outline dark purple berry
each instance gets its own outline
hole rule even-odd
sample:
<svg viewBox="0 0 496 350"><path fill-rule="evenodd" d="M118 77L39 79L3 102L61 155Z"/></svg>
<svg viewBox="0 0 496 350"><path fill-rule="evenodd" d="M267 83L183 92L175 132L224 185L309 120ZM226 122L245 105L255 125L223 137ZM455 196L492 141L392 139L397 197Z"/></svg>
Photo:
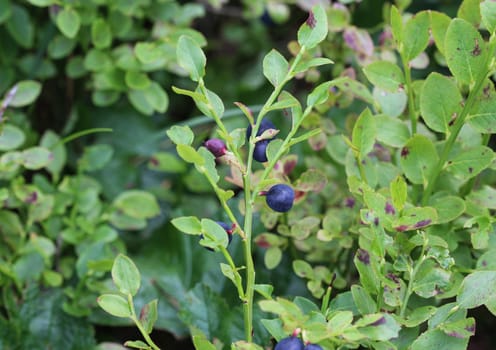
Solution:
<svg viewBox="0 0 496 350"><path fill-rule="evenodd" d="M286 212L290 210L293 204L295 196L294 190L290 186L283 184L277 184L270 188L265 194L267 203L269 207L275 211L280 212Z"/></svg>
<svg viewBox="0 0 496 350"><path fill-rule="evenodd" d="M222 140L214 138L213 138L204 142L204 146L217 158L223 156L226 152L227 149L225 144Z"/></svg>
<svg viewBox="0 0 496 350"><path fill-rule="evenodd" d="M257 161L262 163L267 161L266 149L270 141L268 140L261 140L255 144L254 152L253 154L253 158Z"/></svg>
<svg viewBox="0 0 496 350"><path fill-rule="evenodd" d="M261 122L257 133L256 136L260 136L264 133L263 132L269 129L276 129L275 125L269 120L265 119L264 118ZM246 131L246 139L248 140L250 138L252 130L252 125L249 125Z"/></svg>
<svg viewBox="0 0 496 350"><path fill-rule="evenodd" d="M279 342L275 346L274 350L304 350L304 346L303 342L299 338L291 336L283 339Z"/></svg>
<svg viewBox="0 0 496 350"><path fill-rule="evenodd" d="M323 350L323 349L320 345L314 344L307 344L304 349L305 350Z"/></svg>

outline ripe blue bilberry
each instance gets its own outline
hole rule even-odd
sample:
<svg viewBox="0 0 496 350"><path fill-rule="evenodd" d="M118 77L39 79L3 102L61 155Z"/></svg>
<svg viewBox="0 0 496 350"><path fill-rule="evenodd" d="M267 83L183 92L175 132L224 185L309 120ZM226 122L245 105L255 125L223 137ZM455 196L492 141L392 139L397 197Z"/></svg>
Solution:
<svg viewBox="0 0 496 350"><path fill-rule="evenodd" d="M217 158L222 156L226 154L227 149L225 143L221 140L216 138L212 138L204 142L204 146Z"/></svg>
<svg viewBox="0 0 496 350"><path fill-rule="evenodd" d="M304 350L304 345L300 338L294 336L290 336L281 340L281 341L277 343L274 349L275 350Z"/></svg>
<svg viewBox="0 0 496 350"><path fill-rule="evenodd" d="M266 150L269 143L271 141L275 138L273 136L272 138L261 140L256 143L255 146L253 157L256 161L261 162L266 162L267 160ZM260 136L267 130L272 129L276 129L275 125L269 120L263 119L261 122L258 130L256 136ZM246 131L246 137L247 141L250 137L252 132L252 125L249 125Z"/></svg>
<svg viewBox="0 0 496 350"><path fill-rule="evenodd" d="M269 129L276 129L275 125L269 120L267 119L263 119L261 122L257 133L256 136L260 136L264 133L263 132ZM252 132L252 125L249 125L246 131L246 137L247 141L250 137Z"/></svg>
<svg viewBox="0 0 496 350"><path fill-rule="evenodd" d="M289 211L292 207L295 196L294 190L289 186L285 184L278 184L273 186L266 192L262 192L261 194L266 196L266 201L269 207L275 211L280 212L285 212Z"/></svg>
<svg viewBox="0 0 496 350"><path fill-rule="evenodd" d="M261 140L255 144L254 152L253 154L253 158L257 161L262 163L267 161L268 159L266 154L266 150L270 140Z"/></svg>

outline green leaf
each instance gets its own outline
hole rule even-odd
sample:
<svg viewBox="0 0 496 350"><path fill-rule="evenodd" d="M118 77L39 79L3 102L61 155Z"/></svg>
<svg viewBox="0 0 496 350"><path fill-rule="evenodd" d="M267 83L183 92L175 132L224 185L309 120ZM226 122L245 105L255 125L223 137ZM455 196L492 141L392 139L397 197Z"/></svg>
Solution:
<svg viewBox="0 0 496 350"><path fill-rule="evenodd" d="M187 168L185 163L176 156L170 153L166 152L160 152L153 154L149 163L149 168L153 170L166 172L173 173L182 173L186 172Z"/></svg>
<svg viewBox="0 0 496 350"><path fill-rule="evenodd" d="M84 151L83 155L79 161L82 169L86 171L95 171L104 168L110 161L114 153L114 149L110 145L106 144L97 144L99 145L87 146Z"/></svg>
<svg viewBox="0 0 496 350"><path fill-rule="evenodd" d="M77 11L70 7L64 7L57 15L56 20L56 24L59 29L66 37L71 38L75 38L79 30L81 24L81 20L79 15Z"/></svg>
<svg viewBox="0 0 496 350"><path fill-rule="evenodd" d="M281 261L282 257L282 252L280 248L278 247L269 247L265 253L264 258L264 263L266 268L270 270L271 270L277 267Z"/></svg>
<svg viewBox="0 0 496 350"><path fill-rule="evenodd" d="M147 350L151 349L151 347L143 341L138 340L136 341L126 341L124 344L124 346L137 349L147 349ZM119 349L114 349L117 350L121 350Z"/></svg>
<svg viewBox="0 0 496 350"><path fill-rule="evenodd" d="M101 49L107 48L111 45L112 41L112 35L110 27L106 21L101 18L99 18L92 22L91 31L91 36L93 44L96 48Z"/></svg>
<svg viewBox="0 0 496 350"><path fill-rule="evenodd" d="M216 164L215 156L209 151L205 147L201 147L197 152L200 157L204 160L199 164L194 164L199 172L207 174L214 183L218 182L220 178L217 171Z"/></svg>
<svg viewBox="0 0 496 350"><path fill-rule="evenodd" d="M375 302L367 291L362 287L358 285L351 286L351 290L355 304L362 315L371 314L377 312L377 306Z"/></svg>
<svg viewBox="0 0 496 350"><path fill-rule="evenodd" d="M304 72L310 69L311 68L335 63L333 61L327 58L323 57L317 57L313 58L307 59L302 59L297 65L294 70L294 73L299 73Z"/></svg>
<svg viewBox="0 0 496 350"><path fill-rule="evenodd" d="M160 214L160 208L155 197L152 194L142 190L130 190L123 192L115 199L113 203L116 208L120 210L125 214L131 217L138 219L148 219L156 216Z"/></svg>
<svg viewBox="0 0 496 350"><path fill-rule="evenodd" d="M24 143L26 138L24 133L21 129L16 126L10 124L6 124L1 128L0 139L0 151L6 151L13 150L19 147Z"/></svg>
<svg viewBox="0 0 496 350"><path fill-rule="evenodd" d="M425 306L414 309L411 314L410 313L405 321L405 325L408 327L414 327L419 325L423 323L429 319L435 314L437 310L436 307L428 305L429 306Z"/></svg>
<svg viewBox="0 0 496 350"><path fill-rule="evenodd" d="M10 1L11 0L0 0L0 24L3 24L12 14L12 7Z"/></svg>
<svg viewBox="0 0 496 350"><path fill-rule="evenodd" d="M447 29L451 22L451 18L444 13L435 11L429 11L431 20L431 32L435 43L437 47L441 54L445 55L445 38Z"/></svg>
<svg viewBox="0 0 496 350"><path fill-rule="evenodd" d="M13 98L10 103L10 106L17 107L22 107L30 104L34 102L41 93L41 85L38 81L28 80L17 82L16 86L16 90Z"/></svg>
<svg viewBox="0 0 496 350"><path fill-rule="evenodd" d="M268 284L255 284L254 286L254 290L267 299L270 299L272 295L274 287L272 285Z"/></svg>
<svg viewBox="0 0 496 350"><path fill-rule="evenodd" d="M192 147L188 145L184 144L178 144L176 148L177 148L178 155L184 160L189 163L192 163L196 165L201 166L205 164L205 161L201 154Z"/></svg>
<svg viewBox="0 0 496 350"><path fill-rule="evenodd" d="M443 223L447 223L452 221L464 213L466 208L465 203L461 198L454 196L445 196L441 197L436 197L431 200L430 205L436 209L438 216L437 223L441 224Z"/></svg>
<svg viewBox="0 0 496 350"><path fill-rule="evenodd" d="M372 95L366 86L362 83L356 80L349 78L351 77L343 76L345 77L340 77L331 81L333 86L337 87L341 90L348 92L352 94L357 98L361 99L366 102L372 104L374 103L374 99Z"/></svg>
<svg viewBox="0 0 496 350"><path fill-rule="evenodd" d="M129 88L137 90L142 90L147 88L150 86L151 82L147 74L139 71L127 71L125 75L125 78L126 84Z"/></svg>
<svg viewBox="0 0 496 350"><path fill-rule="evenodd" d="M156 111L160 113L164 113L167 109L169 104L169 98L166 92L161 85L156 82L152 81L150 85L144 90L145 98L148 104Z"/></svg>
<svg viewBox="0 0 496 350"><path fill-rule="evenodd" d="M396 92L391 92L383 90L377 87L374 87L373 92L373 96L376 102L375 104L380 106L382 113L388 116L395 118L399 117L404 111L407 105L408 99L406 92L403 90L399 90Z"/></svg>
<svg viewBox="0 0 496 350"><path fill-rule="evenodd" d="M394 220L392 224L395 230L400 232L413 230L420 229L433 224L437 223L438 216L436 210L431 207L411 207L404 210L400 218Z"/></svg>
<svg viewBox="0 0 496 350"><path fill-rule="evenodd" d="M359 328L359 333L366 335L370 339L378 341L385 341L390 339L397 338L401 327L395 319L391 315L387 314L377 314L382 317L376 320L378 321L372 322L369 326ZM371 314L367 316L372 316Z"/></svg>
<svg viewBox="0 0 496 350"><path fill-rule="evenodd" d="M475 331L476 327L474 318L470 317L470 318L460 320L453 322L448 322L440 324L439 328L444 331L447 335L452 336L459 338L468 338L475 335Z"/></svg>
<svg viewBox="0 0 496 350"><path fill-rule="evenodd" d="M423 85L420 98L420 106L421 114L425 122L432 130L444 133L448 133L450 124L460 113L462 108L462 97L457 87L455 82L451 79L433 71L428 77Z"/></svg>
<svg viewBox="0 0 496 350"><path fill-rule="evenodd" d="M28 2L35 6L42 7L47 7L51 5L55 4L55 0L28 0Z"/></svg>
<svg viewBox="0 0 496 350"><path fill-rule="evenodd" d="M71 53L75 46L77 42L62 35L56 35L50 42L48 48L48 52L51 58L58 59L65 57Z"/></svg>
<svg viewBox="0 0 496 350"><path fill-rule="evenodd" d="M127 95L129 100L133 106L137 110L141 113L145 115L151 116L154 112L154 108L151 104L147 99L144 90L130 90Z"/></svg>
<svg viewBox="0 0 496 350"><path fill-rule="evenodd" d="M425 50L429 41L429 13L426 11L417 12L417 13L405 24L402 35L403 40L402 41L403 44L402 51L407 61L410 61L418 56L421 52Z"/></svg>
<svg viewBox="0 0 496 350"><path fill-rule="evenodd" d="M73 317L63 310L62 304L68 299L61 288L35 288L23 296L21 305L17 305L15 320L19 324L11 331L20 332L16 342L13 348L26 349L94 349L96 345L94 334L94 330L90 322L84 317ZM10 348L8 340L12 334L6 335L4 331L10 329L1 324L0 337L2 340L2 344ZM7 320L7 324L13 324Z"/></svg>
<svg viewBox="0 0 496 350"><path fill-rule="evenodd" d="M480 34L471 24L464 20L458 18L451 21L446 33L445 42L445 54L447 63L450 70L459 83L472 84L477 80L480 79L487 69L485 62L486 62L487 50L486 45Z"/></svg>
<svg viewBox="0 0 496 350"><path fill-rule="evenodd" d="M439 329L432 329L423 333L415 340L411 346L411 350L423 350L427 349L446 350L466 350L468 342L468 338L459 338L452 336L447 335Z"/></svg>
<svg viewBox="0 0 496 350"><path fill-rule="evenodd" d="M191 38L184 35L179 38L176 53L178 62L181 67L186 70L190 77L193 81L199 81L205 74L206 59L205 55L200 47L196 41Z"/></svg>
<svg viewBox="0 0 496 350"><path fill-rule="evenodd" d="M201 233L202 228L200 220L198 220L198 218L194 216L183 216L178 218L172 219L171 223L180 231L186 233L190 235L200 235Z"/></svg>
<svg viewBox="0 0 496 350"><path fill-rule="evenodd" d="M191 129L187 126L180 126L176 125L168 129L166 133L173 143L177 145L181 144L190 145L191 145L194 139L194 134Z"/></svg>
<svg viewBox="0 0 496 350"><path fill-rule="evenodd" d="M155 299L145 305L141 310L139 320L141 323L146 332L149 334L151 333L156 322L158 318L158 301L159 300Z"/></svg>
<svg viewBox="0 0 496 350"><path fill-rule="evenodd" d="M464 180L467 180L477 175L482 171L490 166L495 158L492 149L484 146L479 146L464 151L454 157L449 159L447 163L446 170L450 172L454 175Z"/></svg>
<svg viewBox="0 0 496 350"><path fill-rule="evenodd" d="M309 12L309 16L305 23L299 28L297 36L300 46L304 46L308 49L315 47L327 37L328 29L327 16L325 11L322 6L316 6Z"/></svg>
<svg viewBox="0 0 496 350"><path fill-rule="evenodd" d="M34 170L40 169L48 165L51 161L53 157L52 153L47 149L43 147L32 147L27 149L22 152L22 162L23 166L27 169Z"/></svg>
<svg viewBox="0 0 496 350"><path fill-rule="evenodd" d="M461 308L468 309L474 308L493 301L496 297L494 292L496 289L496 271L476 271L466 276L463 281L459 292L457 296L457 302Z"/></svg>
<svg viewBox="0 0 496 350"><path fill-rule="evenodd" d="M397 44L398 44L403 41L403 20L400 12L397 7L393 5L391 8L390 16L391 22L391 30L396 43Z"/></svg>
<svg viewBox="0 0 496 350"><path fill-rule="evenodd" d="M395 64L391 62L387 61L375 61L364 68L364 72L369 81L376 86L386 91L392 92L396 92L401 89L402 89L405 82L403 73L399 67Z"/></svg>
<svg viewBox="0 0 496 350"><path fill-rule="evenodd" d="M194 346L196 350L216 350L216 347L210 342L206 338L204 334L200 335L196 335L192 337Z"/></svg>
<svg viewBox="0 0 496 350"><path fill-rule="evenodd" d="M224 298L223 298L212 291L209 287L199 282L194 288L187 292L180 304L181 310L179 315L182 321L189 325L197 328L203 332L207 338L213 338L220 328L222 320L229 314L229 310Z"/></svg>
<svg viewBox="0 0 496 350"><path fill-rule="evenodd" d="M363 160L372 150L375 142L376 134L376 125L375 120L372 114L367 107L361 114L358 118L353 128L352 137L352 142L355 147Z"/></svg>
<svg viewBox="0 0 496 350"><path fill-rule="evenodd" d="M407 185L405 179L399 174L390 184L390 191L393 205L398 211L402 210L407 200Z"/></svg>
<svg viewBox="0 0 496 350"><path fill-rule="evenodd" d="M28 11L24 7L16 5L12 5L11 10L11 14L6 23L6 27L8 31L12 36L18 44L24 48L28 49L32 47L34 42L34 27L33 22L30 17Z"/></svg>
<svg viewBox="0 0 496 350"><path fill-rule="evenodd" d="M132 294L130 295L135 296L140 287L141 281L140 273L138 269L132 260L128 257L122 254L119 254L114 261L112 268L112 278L115 284L119 290L122 294Z"/></svg>
<svg viewBox="0 0 496 350"><path fill-rule="evenodd" d="M467 120L471 127L481 133L496 133L496 92L493 82L488 80L485 84L474 105L472 110L469 113Z"/></svg>
<svg viewBox="0 0 496 350"><path fill-rule="evenodd" d="M326 102L328 100L330 92L330 88L333 84L332 81L328 81L330 82L325 82L319 85L308 95L307 100L307 106L316 106Z"/></svg>
<svg viewBox="0 0 496 350"><path fill-rule="evenodd" d="M204 237L201 241L203 245L214 249L219 246L227 247L228 243L228 235L224 228L223 228L213 220L203 218L201 221L201 226Z"/></svg>
<svg viewBox="0 0 496 350"><path fill-rule="evenodd" d="M480 4L480 12L482 20L483 23L485 27L490 33L494 33L496 30L496 3L493 3L495 2L490 0L486 0L481 3Z"/></svg>
<svg viewBox="0 0 496 350"><path fill-rule="evenodd" d="M389 146L396 147L403 147L410 137L410 132L406 124L398 118L394 118L386 115L378 115L374 117L377 125L381 126L376 129L377 133L377 140Z"/></svg>
<svg viewBox="0 0 496 350"><path fill-rule="evenodd" d="M437 150L431 140L424 136L417 134L408 141L401 151L400 158L400 164L407 178L413 183L427 185L431 173L433 169L437 164L438 160Z"/></svg>
<svg viewBox="0 0 496 350"><path fill-rule="evenodd" d="M463 0L460 5L458 9L457 16L458 17L465 20L477 28L480 26L481 18L480 6L481 0Z"/></svg>
<svg viewBox="0 0 496 350"><path fill-rule="evenodd" d="M492 209L496 209L496 190L492 187L487 185L483 185L480 189L473 191L466 197L474 204L482 208Z"/></svg>
<svg viewBox="0 0 496 350"><path fill-rule="evenodd" d="M199 110L207 116L214 118L214 116L221 118L224 113L225 108L223 104L222 99L216 94L212 91L207 89L206 100L195 99L195 103Z"/></svg>
<svg viewBox="0 0 496 350"><path fill-rule="evenodd" d="M156 43L150 42L152 43L144 42L138 42L134 48L134 52L137 58L141 63L146 64L152 64L157 61L158 61L162 58L163 54L162 50L158 47Z"/></svg>
<svg viewBox="0 0 496 350"><path fill-rule="evenodd" d="M285 58L276 50L272 49L263 59L263 74L275 88L282 83L286 77L288 73L289 69L289 64Z"/></svg>
<svg viewBox="0 0 496 350"><path fill-rule="evenodd" d="M105 311L110 314L117 317L131 317L132 314L130 308L126 299L119 295L111 294L104 294L97 298L97 302L100 307Z"/></svg>
<svg viewBox="0 0 496 350"><path fill-rule="evenodd" d="M368 293L372 295L377 295L381 284L378 270L378 266L375 255L371 254L366 250L361 248L357 250L354 259L354 263L359 273L360 279L361 284Z"/></svg>

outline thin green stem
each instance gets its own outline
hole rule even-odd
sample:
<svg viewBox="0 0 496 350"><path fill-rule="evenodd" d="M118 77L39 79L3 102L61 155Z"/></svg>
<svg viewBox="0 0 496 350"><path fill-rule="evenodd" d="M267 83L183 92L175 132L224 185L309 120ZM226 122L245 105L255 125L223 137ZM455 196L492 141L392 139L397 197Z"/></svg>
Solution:
<svg viewBox="0 0 496 350"><path fill-rule="evenodd" d="M208 173L208 172L200 168L200 169L202 173L207 179L214 190L221 205L227 214L232 223L236 224L236 228L239 232L241 237L244 238L245 234L243 230L225 199L221 191L224 191L219 188L217 184L211 177Z"/></svg>
<svg viewBox="0 0 496 350"><path fill-rule="evenodd" d="M411 75L411 69L408 60L401 54L402 62L404 70L406 86L408 97L408 110L409 116L411 123L412 135L415 135L417 131L417 115L415 109L415 105Z"/></svg>
<svg viewBox="0 0 496 350"><path fill-rule="evenodd" d="M475 83L474 87L470 91L468 97L460 114L453 125L448 138L445 143L439 160L432 172L430 176L428 184L422 196L422 204L427 205L434 187L455 142L462 128L469 113L472 109L480 92L483 87L487 77L491 72L492 61L493 59L496 47L496 36L493 34L490 39L488 51L485 64L486 70L485 74L481 74Z"/></svg>
<svg viewBox="0 0 496 350"><path fill-rule="evenodd" d="M255 121L249 143L246 172L243 176L243 180L245 199L245 218L244 225L245 239L243 240L246 269L246 277L245 300L243 305L244 315L245 335L246 341L251 342L253 337L253 304L255 280L256 274L252 254L252 237L253 215L253 208L257 191L251 191L251 178L253 162L253 156L255 145L255 139L263 117L268 113L270 108L281 92L285 84L293 78L295 69L302 57L306 46L302 46L298 54L291 65L284 79L275 88L259 112ZM266 168L263 178L267 176L268 172ZM289 143L289 136L285 141ZM271 163L275 163L273 159Z"/></svg>
<svg viewBox="0 0 496 350"><path fill-rule="evenodd" d="M428 243L426 238L424 235L424 240L421 252L419 259L413 268L411 266L409 269L409 279L406 293L401 306L400 311L400 317L404 317L406 312L409 300L413 292L413 286L415 279L416 275L424 261L428 260L425 256L425 251Z"/></svg>
<svg viewBox="0 0 496 350"><path fill-rule="evenodd" d="M129 305L131 310L131 318L139 330L143 337L147 343L152 349L156 350L160 350L160 349L153 341L147 332L143 327L141 323L137 317L134 306L133 298L131 294L127 295Z"/></svg>
<svg viewBox="0 0 496 350"><path fill-rule="evenodd" d="M234 278L235 279L234 283L238 291L239 298L244 302L245 300L245 296L242 281L242 279L231 256L225 247L220 247L220 249L226 260L231 268L233 272Z"/></svg>
<svg viewBox="0 0 496 350"><path fill-rule="evenodd" d="M91 128L93 129L89 129L74 133L60 140L50 147L50 150L53 150L60 145L65 144L76 139L90 134L97 133L109 132L113 132L113 129L109 128Z"/></svg>
<svg viewBox="0 0 496 350"><path fill-rule="evenodd" d="M242 158L238 151L236 147L233 143L231 137L229 137L229 133L225 126L221 120L221 116L218 115L210 101L208 91L204 83L204 79L200 79L198 85L202 93L206 98L208 107L215 122L218 127L225 136L228 148L235 156L239 164L242 164Z"/></svg>

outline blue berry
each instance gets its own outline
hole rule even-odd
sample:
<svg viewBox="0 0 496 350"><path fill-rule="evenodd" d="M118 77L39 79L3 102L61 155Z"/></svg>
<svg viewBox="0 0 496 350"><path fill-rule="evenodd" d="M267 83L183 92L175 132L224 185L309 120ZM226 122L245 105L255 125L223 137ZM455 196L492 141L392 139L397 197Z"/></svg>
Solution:
<svg viewBox="0 0 496 350"><path fill-rule="evenodd" d="M214 138L212 138L204 142L204 146L217 158L223 156L226 152L227 149L225 144L222 140Z"/></svg>
<svg viewBox="0 0 496 350"><path fill-rule="evenodd" d="M264 118L261 122L257 133L256 136L260 136L264 133L263 132L269 129L276 129L275 125L269 120L265 119ZM246 137L247 141L250 137L252 132L252 125L249 125L246 131Z"/></svg>
<svg viewBox="0 0 496 350"><path fill-rule="evenodd" d="M256 143L255 146L253 155L253 159L254 159L259 162L266 162L268 159L266 154L266 150L268 145L270 141L268 140L263 140Z"/></svg>
<svg viewBox="0 0 496 350"><path fill-rule="evenodd" d="M294 199L295 195L294 190L290 186L283 184L277 184L270 188L265 194L267 203L269 207L275 211L280 212L286 212L290 210L293 204Z"/></svg>
<svg viewBox="0 0 496 350"><path fill-rule="evenodd" d="M314 344L307 344L304 349L305 350L323 350L323 349L320 345Z"/></svg>
<svg viewBox="0 0 496 350"><path fill-rule="evenodd" d="M275 350L304 350L304 346L303 342L299 338L291 336L283 339L278 343L276 345L274 349Z"/></svg>

